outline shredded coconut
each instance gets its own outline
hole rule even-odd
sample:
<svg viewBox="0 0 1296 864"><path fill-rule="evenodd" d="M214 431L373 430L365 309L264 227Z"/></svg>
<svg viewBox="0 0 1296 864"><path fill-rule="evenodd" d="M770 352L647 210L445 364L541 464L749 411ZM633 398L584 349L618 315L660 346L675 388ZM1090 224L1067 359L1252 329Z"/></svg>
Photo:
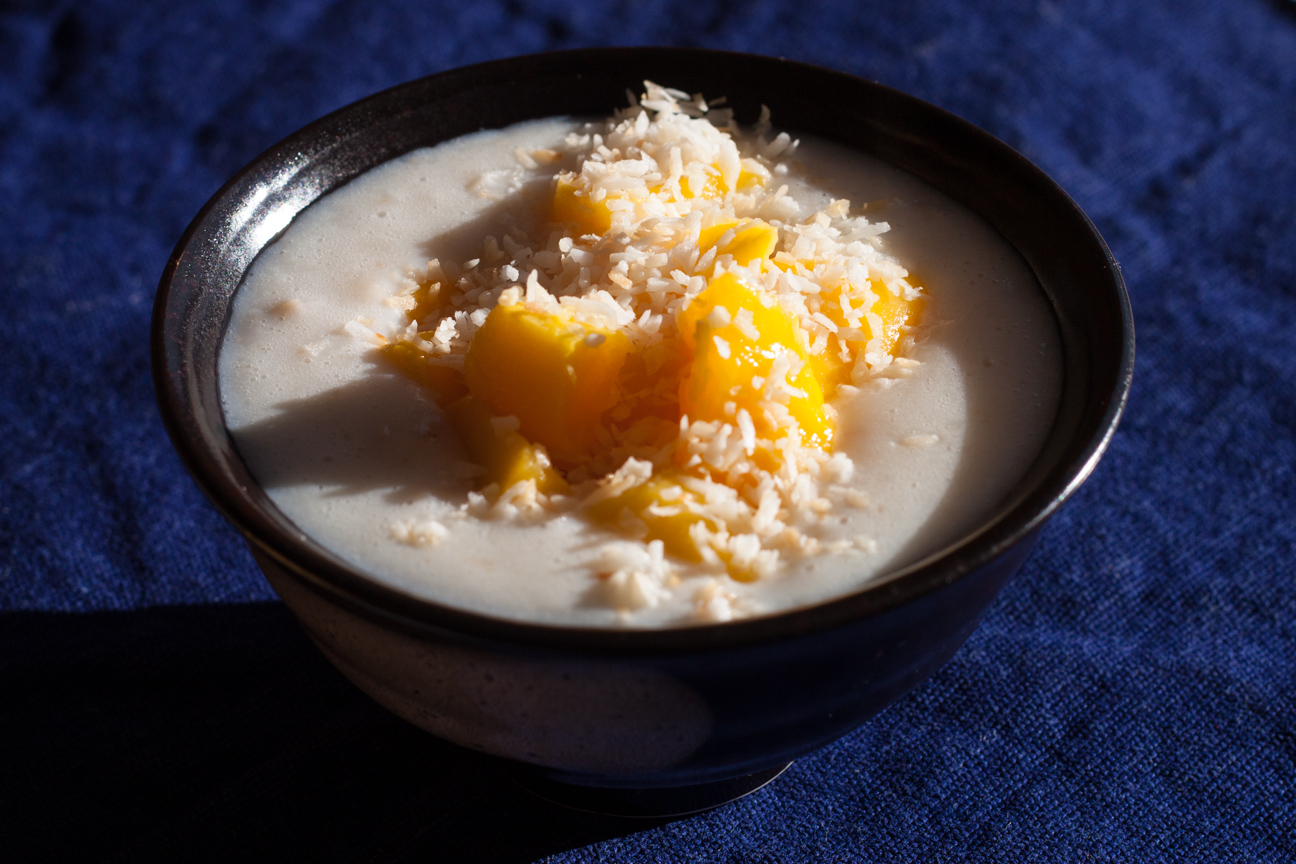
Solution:
<svg viewBox="0 0 1296 864"><path fill-rule="evenodd" d="M920 296L900 264L880 250L876 239L888 226L850 213L849 201L839 200L810 213L779 182L798 143L783 131L771 138L767 112L749 133L736 128L731 111L647 81L644 93L606 122L586 124L568 136L562 150L516 150L515 165L482 175L471 188L482 197L501 198L519 190L530 173L569 164L553 181L582 219L606 218L606 230L590 231L591 224L549 222L533 237L516 226L502 236L484 238L481 254L457 265L432 260L390 304L409 314L409 326L401 339L429 364L460 370L476 335L494 309L522 307L582 329L584 345L596 350L615 332L626 339L645 370L637 390L620 389L590 458L564 469L570 493L544 495L532 478L502 488L495 482L470 495L464 512L477 518L543 520L560 512L609 513L610 524L630 539L606 544L592 566L607 604L626 613L658 605L680 579L666 541L691 545L708 580L692 595L698 620L723 621L744 613L722 581L773 579L787 560L818 554L845 554L877 548L871 540L820 542L816 527L838 502L859 509L870 505L862 491L840 489L855 473L849 457L829 452L796 415L797 405L808 398L805 358L827 357L844 364L843 387L912 374L914 367L879 337L887 328L879 303L883 293L908 301ZM794 343L775 347L767 372L749 378L756 400L749 408L736 397L724 403L723 419L692 420L681 414L673 437L661 438L661 416L680 399L679 386L669 373L683 315L714 280L727 274L756 292L764 309L778 310L795 323ZM723 361L764 337L752 308L715 305L697 324ZM440 522L393 525L393 538L412 545L433 545L447 534ZM744 229L764 223L778 244L768 258L744 252ZM493 417L493 433L504 437L521 427L517 416ZM373 340L372 329L353 321L346 329L352 337ZM934 436L914 435L901 442L910 447L935 444Z"/></svg>
<svg viewBox="0 0 1296 864"><path fill-rule="evenodd" d="M394 540L415 547L434 546L446 539L449 535L449 530L441 522L433 520L405 520L394 523L391 527L391 534Z"/></svg>

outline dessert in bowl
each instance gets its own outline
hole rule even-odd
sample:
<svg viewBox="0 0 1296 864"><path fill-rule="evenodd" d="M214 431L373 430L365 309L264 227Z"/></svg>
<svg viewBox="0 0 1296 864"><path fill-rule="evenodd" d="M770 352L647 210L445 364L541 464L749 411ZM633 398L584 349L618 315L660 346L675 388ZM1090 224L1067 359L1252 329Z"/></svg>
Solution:
<svg viewBox="0 0 1296 864"><path fill-rule="evenodd" d="M998 588L1021 562L1045 520L1090 472L1118 421L1132 369L1132 324L1118 268L1077 207L1044 175L993 138L937 109L871 83L806 66L761 57L655 49L582 51L495 62L406 84L324 118L255 160L204 208L177 248L161 286L155 320L155 367L161 404L178 449L210 497L245 536L264 572L330 659L365 691L402 716L443 737L510 760L532 788L591 810L658 813L708 807L765 781L797 756L854 728L938 668L971 632ZM619 518L598 520L595 501L606 478L635 459L652 476L718 482L713 462L672 461L669 436L627 456L629 422L604 434L603 467L552 435L525 403L495 403L501 367L482 345L467 348L469 397L490 404L490 428L530 446L542 440L562 474L563 492L542 525L497 525L505 488L463 469L463 443L428 447L428 462L402 474L363 461L323 473L305 469L341 454L313 450L308 430L334 420L359 417L342 438L390 433L391 418L368 406L399 404L420 435L433 436L450 399L414 399L397 365L365 356L408 344L442 365L454 365L453 332L432 358L444 312L426 312L418 291L460 285L451 311L497 344L517 317L567 314L552 266L533 289L512 258L471 296L461 271L415 284L406 293L383 281L412 263L389 251L358 267L374 277L350 292L357 301L401 315L385 324L349 310L335 324L300 339L262 339L311 319L303 312L324 272L297 280L305 295L275 294L319 256L302 251L336 245L407 205L376 179L418 162L421 147L521 150L518 189L579 183L570 172L545 175L534 153L560 151L540 140L572 129L515 125L545 118L603 116L648 80L724 97L738 123L755 124L767 105L777 125L807 138L806 176L852 152L890 177L879 186L875 169L850 194L873 198L864 217L832 212L829 182L823 224L868 238L879 199L891 206L900 257L930 258L903 225L943 219L909 205L932 195L969 212L947 238L981 231L1000 262L991 277L982 276L978 298L994 296L997 287L1032 321L1004 375L1027 375L1026 412L1003 427L964 425L990 439L1015 426L1035 430L994 457L956 458L980 452L967 434L887 429L887 443L921 454L946 444L948 475L909 520L923 527L871 548L851 507L863 489L825 468L816 502L833 520L788 514L792 492L762 510L762 492L732 470L725 481L752 506L723 524L708 510L671 536L674 494L620 510ZM781 399L799 421L788 429L762 424L740 387L708 408L697 380L713 380L740 341L743 315L763 323L751 330L754 340L801 301L755 298L763 285L801 276L825 327L835 324L817 298L833 287L796 259L793 235L816 223L815 213L759 208L728 225L697 211L678 174L654 180L654 189L674 183L670 210L649 226L675 238L681 259L675 286L660 287L663 329L695 337L664 391L719 429L750 405L744 438L820 445L814 416L841 428L837 452L874 472L852 427L893 413L885 399L940 365L940 334L924 340L949 313L975 320L977 303L957 305L958 268L916 259L912 265L930 283L913 345L876 345L887 320L836 320L862 336L858 359L843 339L830 345L849 362L840 422L822 399L802 414L809 379L794 377ZM410 212L432 209L469 186L434 152L395 188L418 186L413 176L433 176L425 197L408 196ZM392 508L443 507L397 517L380 509L371 524L348 514L333 525L314 519L321 510L339 511L337 498L378 492ZM308 353L298 367L331 368L303 389L250 357L290 347ZM591 563L605 559L587 549L620 541L651 548L670 570ZM993 341L966 344L945 372L973 382L959 392L975 395ZM902 266L878 259L868 272L892 280L866 295L920 301ZM496 202L510 185L486 192L470 219L474 242L499 235ZM452 254L433 240L456 231L419 226L409 238L433 236L415 252L476 269L489 255ZM344 222L340 235L315 228L336 201L356 200L370 223ZM562 326L593 328L570 351L605 352L618 336L586 319ZM739 234L759 223L771 242L761 255L739 260ZM872 371L917 358L913 378L874 388ZM591 254L615 225L576 225ZM809 368L826 343L783 341ZM334 351L320 336L376 339ZM947 494L958 475L982 497ZM653 576L649 590L607 590ZM753 162L750 173L776 175L778 164ZM383 559L402 556L416 567L390 569ZM650 340L631 331L626 344L644 347ZM631 391L621 382L611 390L625 403ZM277 258L297 261L276 276Z"/></svg>

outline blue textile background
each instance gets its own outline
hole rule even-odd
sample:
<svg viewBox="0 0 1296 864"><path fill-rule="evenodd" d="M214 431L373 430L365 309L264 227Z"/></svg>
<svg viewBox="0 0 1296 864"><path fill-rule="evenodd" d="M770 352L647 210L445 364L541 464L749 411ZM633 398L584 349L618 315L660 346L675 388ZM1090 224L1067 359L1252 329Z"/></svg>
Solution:
<svg viewBox="0 0 1296 864"><path fill-rule="evenodd" d="M1004 0L858 4L844 0L674 0L662 3L524 2L42 2L0 4L0 703L0 855L7 860L724 861L1258 861L1296 861L1296 6L1286 0ZM908 91L987 128L1048 171L1093 218L1125 269L1138 325L1139 355L1129 412L1098 472L1046 530L1035 554L946 669L854 734L800 761L766 790L709 813L673 821L629 822L558 810L514 788L485 761L409 728L367 701L324 662L269 591L232 529L206 504L175 458L155 410L147 356L149 306L167 255L192 216L232 171L307 121L376 90L454 66L543 49L610 44L686 44L780 55L837 68Z"/></svg>

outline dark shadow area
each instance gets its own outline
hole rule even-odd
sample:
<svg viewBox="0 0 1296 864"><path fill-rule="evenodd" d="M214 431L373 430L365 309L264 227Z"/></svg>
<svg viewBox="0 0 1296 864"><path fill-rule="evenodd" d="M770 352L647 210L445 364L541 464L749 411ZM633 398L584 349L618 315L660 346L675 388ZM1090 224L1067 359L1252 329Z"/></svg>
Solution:
<svg viewBox="0 0 1296 864"><path fill-rule="evenodd" d="M315 484L327 488L326 497L357 495L374 490L387 490L385 497L393 503L409 502L430 495L458 500L473 486L468 481L475 473L449 424L424 419L429 405L414 386L378 360L371 374L307 398L289 400L276 405L276 415L235 430L235 442L256 479L268 490Z"/></svg>
<svg viewBox="0 0 1296 864"><path fill-rule="evenodd" d="M1296 0L1270 0L1270 4L1282 12L1286 13L1296 19Z"/></svg>
<svg viewBox="0 0 1296 864"><path fill-rule="evenodd" d="M0 829L6 861L481 861L524 862L661 825L663 820L621 820L567 810L540 800L514 785L489 758L436 739L387 713L360 693L326 662L283 606L269 603L231 606L172 607L122 613L66 614L11 614L0 617L0 731L5 743L5 768L0 773Z"/></svg>
<svg viewBox="0 0 1296 864"><path fill-rule="evenodd" d="M456 268L468 261L482 255L485 238L492 235L498 242L506 234L515 229L542 242L548 233L545 221L553 188L553 177L563 168L574 168L574 157L567 156L563 161L550 166L541 175L528 178L516 189L499 191L500 197L471 220L431 237L419 244L419 251L427 257L437 259ZM510 167L494 173L506 174L514 169Z"/></svg>
<svg viewBox="0 0 1296 864"><path fill-rule="evenodd" d="M234 430L236 445L257 480L267 489L322 485L326 497L346 497L382 489L391 504L407 503L429 496L459 502L479 483L480 470L471 464L454 430L439 412L432 409L432 396L423 394L375 349L368 372L346 383L304 398L286 400L275 405L275 415ZM486 207L476 218L418 243L421 252L429 258L440 258L449 273L458 274L463 263L482 254L485 237L500 238L515 226L525 232L534 231L551 183L547 177L534 179ZM436 319L423 319L421 329L435 329Z"/></svg>

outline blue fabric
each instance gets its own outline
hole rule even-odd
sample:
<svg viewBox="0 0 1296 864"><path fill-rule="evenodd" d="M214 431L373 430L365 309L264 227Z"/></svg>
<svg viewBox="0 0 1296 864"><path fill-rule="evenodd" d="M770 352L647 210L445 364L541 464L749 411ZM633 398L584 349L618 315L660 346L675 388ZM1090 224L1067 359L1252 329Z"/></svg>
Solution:
<svg viewBox="0 0 1296 864"><path fill-rule="evenodd" d="M541 2L34 2L0 6L0 741L0 849L7 860L109 860L894 861L1296 861L1296 6L1285 0L1183 0L862 4L833 0L635 3ZM273 597L232 530L204 501L174 456L155 410L146 354L151 298L168 253L191 217L232 171L307 121L381 88L454 66L543 49L607 44L691 44L780 55L841 69L909 91L987 128L1046 169L1093 218L1125 269L1138 325L1139 353L1130 409L1100 469L1046 530L1036 552L962 651L932 680L845 739L801 760L764 791L709 813L672 821L633 823L558 810L519 791L480 759L411 729L368 702L325 663Z"/></svg>

